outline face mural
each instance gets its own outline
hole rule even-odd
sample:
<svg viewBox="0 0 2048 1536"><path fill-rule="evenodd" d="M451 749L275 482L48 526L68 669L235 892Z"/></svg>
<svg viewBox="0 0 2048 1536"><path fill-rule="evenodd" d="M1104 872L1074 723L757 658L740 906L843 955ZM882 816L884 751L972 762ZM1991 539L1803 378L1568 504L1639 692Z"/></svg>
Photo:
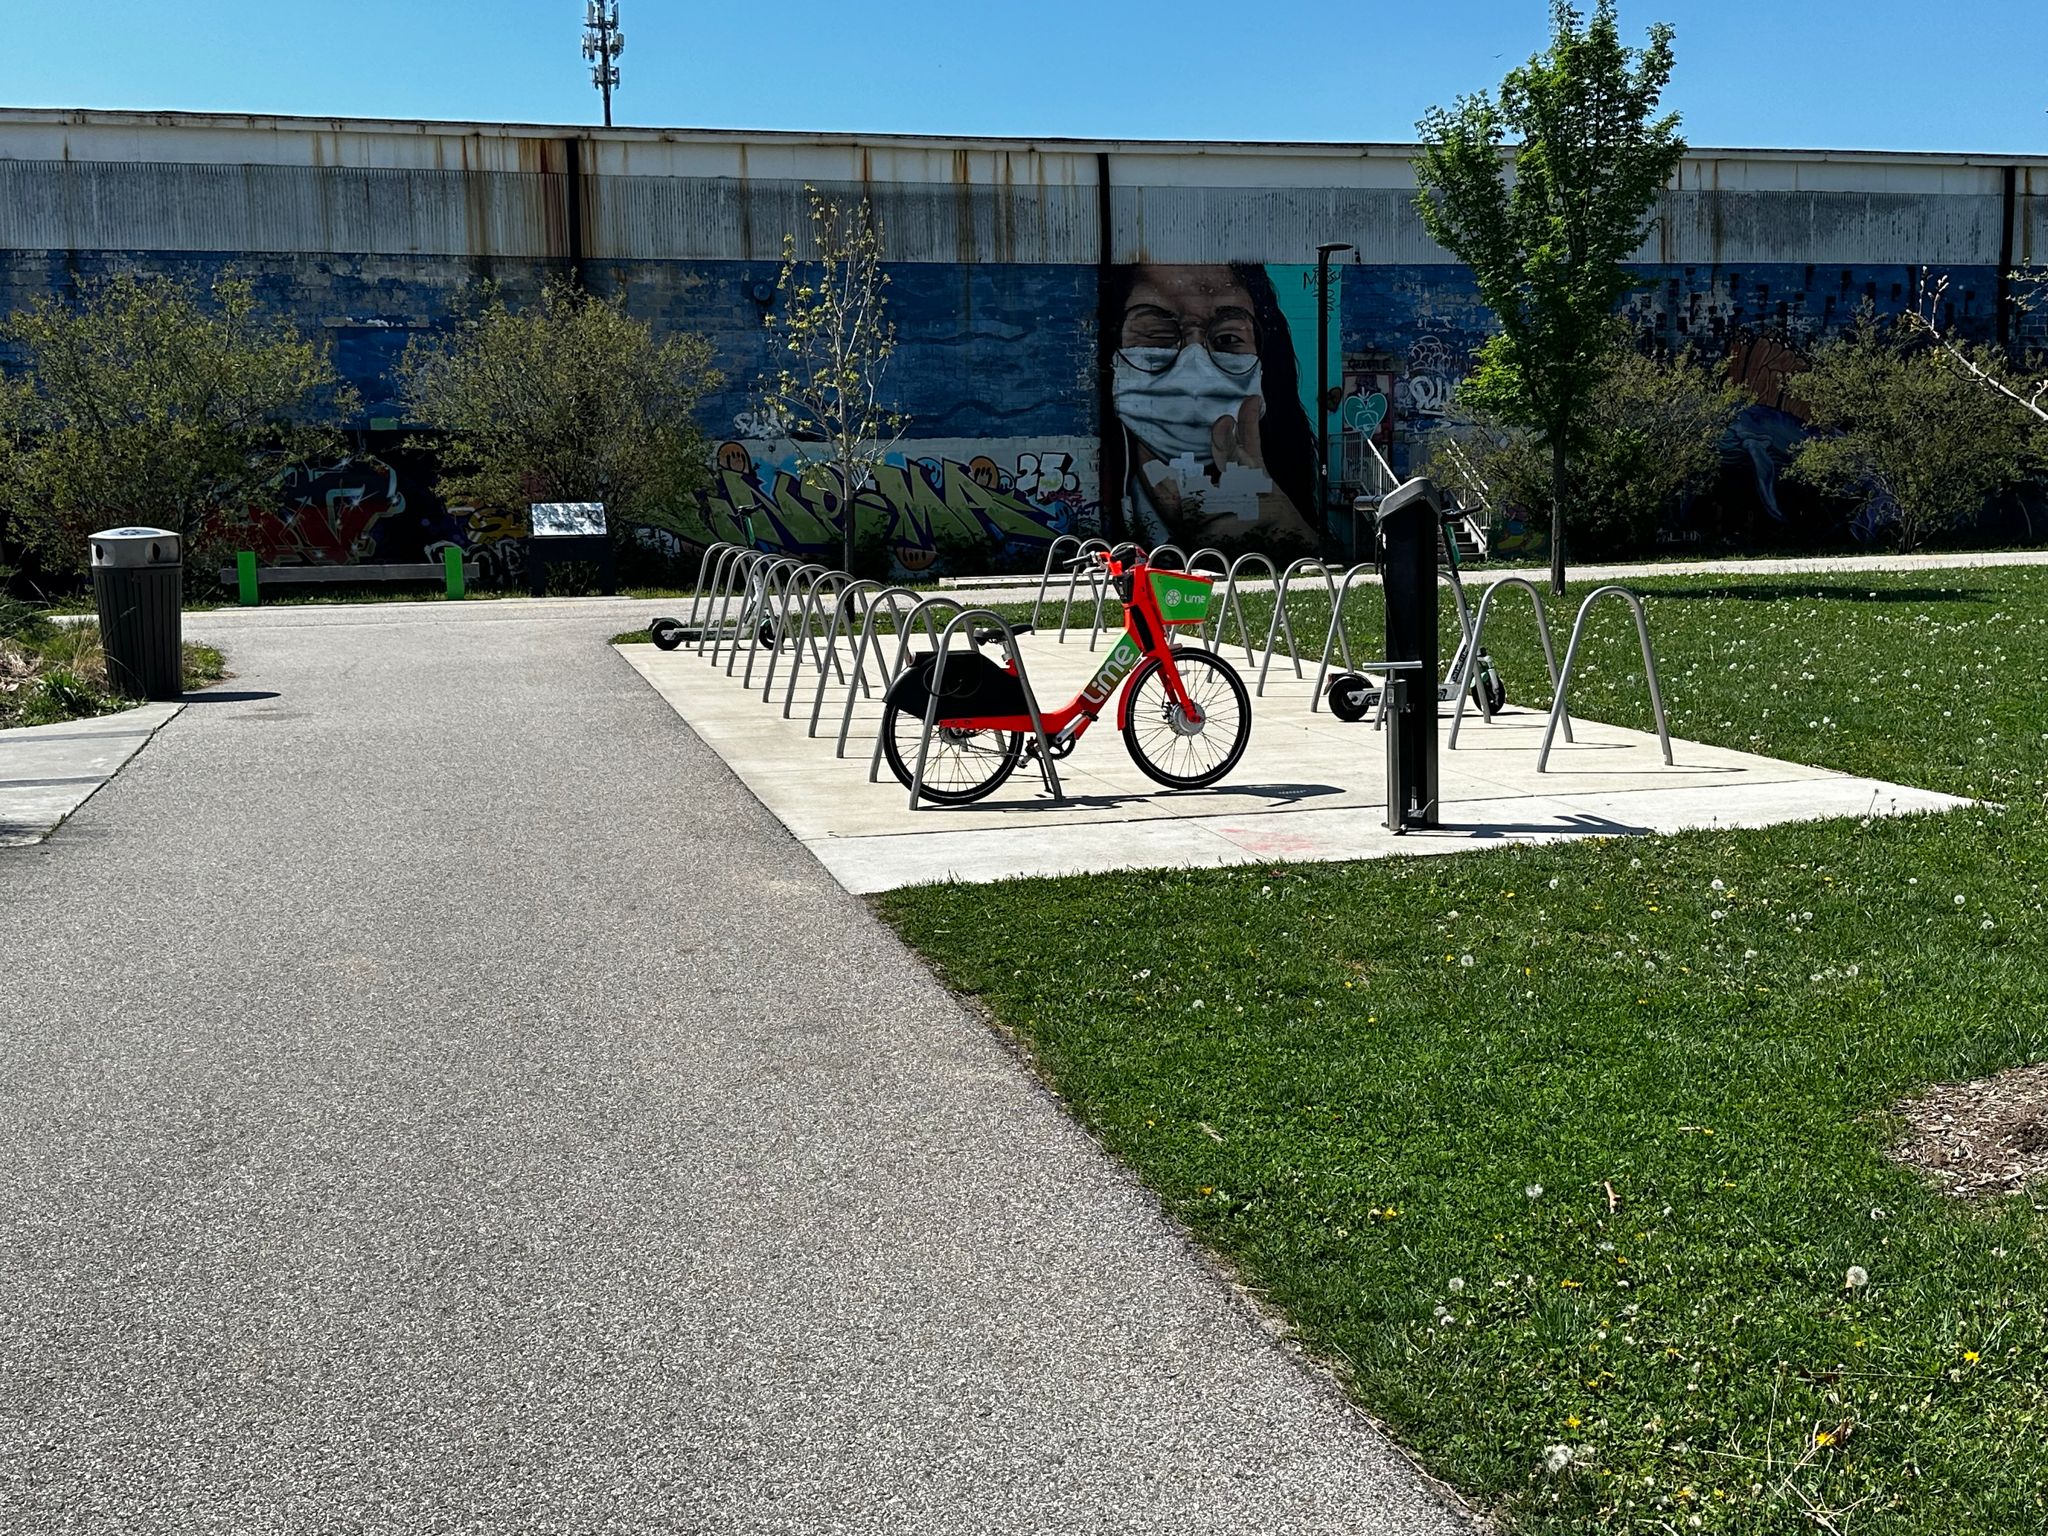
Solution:
<svg viewBox="0 0 2048 1536"><path fill-rule="evenodd" d="M1105 323L1116 344L1111 366L1112 400L1121 442L1121 464L1106 454L1105 472L1122 474L1128 534L1141 542L1256 544L1276 547L1313 544L1314 439L1300 393L1294 338L1267 269L1248 264L1148 265L1119 268L1105 299ZM1106 481L1105 502L1116 495Z"/></svg>

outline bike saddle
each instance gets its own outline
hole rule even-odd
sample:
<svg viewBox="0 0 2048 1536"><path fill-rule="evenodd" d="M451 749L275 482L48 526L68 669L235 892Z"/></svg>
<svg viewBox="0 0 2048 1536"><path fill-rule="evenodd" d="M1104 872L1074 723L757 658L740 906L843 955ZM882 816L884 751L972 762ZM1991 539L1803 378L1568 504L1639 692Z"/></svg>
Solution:
<svg viewBox="0 0 2048 1536"><path fill-rule="evenodd" d="M972 641L977 646L993 643L1003 638L1003 631L999 629L977 628L972 631ZM1009 634L1018 637L1034 632L1034 626L1027 622L1010 626Z"/></svg>

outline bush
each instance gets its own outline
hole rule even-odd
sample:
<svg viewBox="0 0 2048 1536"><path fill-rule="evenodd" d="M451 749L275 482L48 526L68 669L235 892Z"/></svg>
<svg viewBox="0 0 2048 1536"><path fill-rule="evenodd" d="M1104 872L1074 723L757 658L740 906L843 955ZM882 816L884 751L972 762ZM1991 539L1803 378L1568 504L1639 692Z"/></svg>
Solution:
<svg viewBox="0 0 2048 1536"><path fill-rule="evenodd" d="M596 297L563 280L545 285L535 304L515 312L495 285L487 285L453 337L410 342L400 372L402 390L414 419L443 435L424 446L439 452L443 469L437 488L446 501L521 517L533 501L594 501L606 504L610 533L623 550L633 525L688 533L690 499L709 479L709 443L694 416L701 396L720 383L708 343L693 335L656 340L648 326L627 316L620 299Z"/></svg>
<svg viewBox="0 0 2048 1536"><path fill-rule="evenodd" d="M1637 553L1652 545L1686 500L1714 481L1720 467L1719 444L1750 397L1689 351L1667 361L1644 353L1618 332L1584 418L1585 430L1568 463L1567 536L1575 559L1604 558ZM1477 411L1472 419L1480 430L1466 450L1496 512L1516 512L1535 524L1544 521L1551 496L1551 455L1530 432L1512 428L1487 413Z"/></svg>
<svg viewBox="0 0 2048 1536"><path fill-rule="evenodd" d="M1808 406L1817 435L1800 445L1789 471L1793 478L1856 503L1874 526L1889 533L1901 549L1910 550L1975 522L1994 498L2021 485L2043 468L2044 429L2018 406L1986 389L1932 342L1878 322L1866 307L1851 330L1815 349L1810 369L1789 381L1787 390ZM2002 359L1982 351L1964 354L1994 378L2007 379Z"/></svg>
<svg viewBox="0 0 2048 1536"><path fill-rule="evenodd" d="M77 573L85 567L85 537L100 528L131 524L160 526L185 537L197 559L257 510L278 504L280 469L294 461L339 451L337 433L308 423L352 414L356 400L318 347L287 321L262 317L247 281L225 277L205 292L172 279L123 275L87 285L75 305L44 297L0 322L0 338L24 355L25 373L0 396L0 536L37 552L49 572Z"/></svg>

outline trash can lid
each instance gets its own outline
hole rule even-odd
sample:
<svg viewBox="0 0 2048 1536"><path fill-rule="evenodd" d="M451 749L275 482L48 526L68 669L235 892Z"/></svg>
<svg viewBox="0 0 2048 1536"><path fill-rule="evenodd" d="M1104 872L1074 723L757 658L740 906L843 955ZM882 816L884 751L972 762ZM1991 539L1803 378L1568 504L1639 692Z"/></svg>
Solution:
<svg viewBox="0 0 2048 1536"><path fill-rule="evenodd" d="M98 532L90 536L92 566L140 567L181 564L181 541L179 535L165 529L146 527L122 527Z"/></svg>

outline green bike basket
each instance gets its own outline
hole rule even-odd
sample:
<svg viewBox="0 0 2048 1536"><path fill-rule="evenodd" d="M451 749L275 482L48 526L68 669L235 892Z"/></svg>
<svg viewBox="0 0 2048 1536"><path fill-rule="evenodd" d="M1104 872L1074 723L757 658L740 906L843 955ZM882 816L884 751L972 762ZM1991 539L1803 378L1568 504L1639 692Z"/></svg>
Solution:
<svg viewBox="0 0 2048 1536"><path fill-rule="evenodd" d="M1213 580L1208 577L1175 572L1148 570L1149 584L1162 616L1167 624L1193 624L1205 622L1208 616Z"/></svg>

